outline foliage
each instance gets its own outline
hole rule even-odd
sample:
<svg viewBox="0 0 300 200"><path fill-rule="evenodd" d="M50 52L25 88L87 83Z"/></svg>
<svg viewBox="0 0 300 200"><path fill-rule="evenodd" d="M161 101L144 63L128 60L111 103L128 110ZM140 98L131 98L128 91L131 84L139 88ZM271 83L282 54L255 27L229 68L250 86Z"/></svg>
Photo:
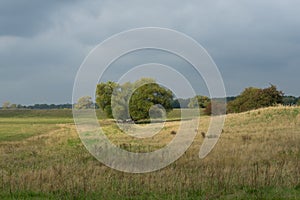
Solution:
<svg viewBox="0 0 300 200"><path fill-rule="evenodd" d="M121 85L110 81L106 83L101 83L97 85L96 97L96 101L99 107L106 113L108 117L114 117L115 119L122 120L132 119L134 120L149 119L149 112L152 107L152 111L156 115L163 110L157 108L162 107L168 112L172 109L172 105L173 95L171 91L161 86L155 82L155 80L148 78L143 78L133 83L128 82ZM154 109L153 105L159 105Z"/></svg>
<svg viewBox="0 0 300 200"><path fill-rule="evenodd" d="M299 96L297 103L298 106L300 106L300 98Z"/></svg>
<svg viewBox="0 0 300 200"><path fill-rule="evenodd" d="M151 84L147 84L143 85L134 91L129 104L130 114L133 120L147 119L149 118L149 114L150 108L154 106L154 105L158 105L158 107L163 107L167 112L171 110L172 110L171 101L173 97L173 95L171 91L166 89L162 87L156 83L149 83Z"/></svg>
<svg viewBox="0 0 300 200"><path fill-rule="evenodd" d="M47 110L52 109L70 109L72 108L72 104L68 103L64 104L39 104L29 105L13 104L8 103L10 102L5 102L4 105L3 109L23 109L21 110L28 109L43 109Z"/></svg>
<svg viewBox="0 0 300 200"><path fill-rule="evenodd" d="M19 108L20 105L14 104L15 103L11 104L9 101L5 101L4 103L3 101L2 108L4 110L10 109L14 110L18 108Z"/></svg>
<svg viewBox="0 0 300 200"><path fill-rule="evenodd" d="M188 108L188 105L190 101L190 98L185 99L183 98L179 98L172 101L172 107L175 108Z"/></svg>
<svg viewBox="0 0 300 200"><path fill-rule="evenodd" d="M284 96L283 99L283 105L289 106L294 105L296 105L298 100L298 98L293 96Z"/></svg>
<svg viewBox="0 0 300 200"><path fill-rule="evenodd" d="M207 115L219 115L226 114L226 106L225 102L221 101L213 100L211 102L210 101L206 107L205 106L204 113Z"/></svg>
<svg viewBox="0 0 300 200"><path fill-rule="evenodd" d="M122 120L130 119L129 106L128 106L130 98L134 89L135 85L129 82L127 82L122 85L117 85L114 92L113 91L111 102L112 107L111 105L112 110L109 112L112 112L115 119Z"/></svg>
<svg viewBox="0 0 300 200"><path fill-rule="evenodd" d="M171 104L172 108L181 108L180 104L178 99L173 99L175 100L172 100Z"/></svg>
<svg viewBox="0 0 300 200"><path fill-rule="evenodd" d="M236 112L242 112L246 111L260 108L273 106L277 104L281 104L283 101L283 92L277 90L276 86L272 85L270 87L263 89L256 88L252 87L247 88L234 100L228 103L227 110L229 113Z"/></svg>
<svg viewBox="0 0 300 200"><path fill-rule="evenodd" d="M70 109L72 108L72 104L68 103L64 104L36 104L27 106L21 105L16 106L20 109Z"/></svg>
<svg viewBox="0 0 300 200"><path fill-rule="evenodd" d="M78 109L87 109L92 108L93 104L92 98L89 96L82 96L84 97L80 97L75 105L75 108Z"/></svg>
<svg viewBox="0 0 300 200"><path fill-rule="evenodd" d="M231 97L226 97L226 102L229 102L235 100L237 98L234 96L229 96Z"/></svg>
<svg viewBox="0 0 300 200"><path fill-rule="evenodd" d="M2 108L3 109L8 109L10 106L10 102L9 101L5 101L4 103L3 101Z"/></svg>
<svg viewBox="0 0 300 200"><path fill-rule="evenodd" d="M96 94L96 102L99 107L105 112L108 117L112 117L111 101L111 97L114 90L117 86L117 84L111 81L106 82L108 83L101 83L97 85Z"/></svg>
<svg viewBox="0 0 300 200"><path fill-rule="evenodd" d="M190 99L190 101L188 105L189 108L197 108L195 107L203 108L208 107L206 106L210 103L211 99L210 101L209 97L205 96L198 95L196 96L195 97Z"/></svg>

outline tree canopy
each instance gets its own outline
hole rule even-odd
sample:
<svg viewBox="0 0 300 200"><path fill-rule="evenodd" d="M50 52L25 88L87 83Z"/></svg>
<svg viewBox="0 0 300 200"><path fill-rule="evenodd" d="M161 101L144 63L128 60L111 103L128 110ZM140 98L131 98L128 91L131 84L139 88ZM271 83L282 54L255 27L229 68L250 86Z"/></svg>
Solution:
<svg viewBox="0 0 300 200"><path fill-rule="evenodd" d="M156 116L158 117L164 113L158 114L161 112L159 108L164 108L167 112L171 110L172 110L171 102L173 97L173 95L171 91L166 89L162 87L156 83L149 83L151 84L147 84L143 85L135 90L130 100L129 105L130 114L133 120L146 119L148 119L150 115L149 116L150 107L152 112L152 116ZM152 107L156 105L159 107Z"/></svg>
<svg viewBox="0 0 300 200"><path fill-rule="evenodd" d="M251 87L247 88L234 100L229 102L227 107L227 111L230 112L242 112L255 109L272 106L283 103L283 92L277 90L276 86L272 85L270 87L263 89Z"/></svg>
<svg viewBox="0 0 300 200"><path fill-rule="evenodd" d="M111 81L106 82L108 83L101 83L97 85L96 94L96 102L99 107L106 113L108 117L112 117L111 101L111 97L114 90L117 86L117 84Z"/></svg>
<svg viewBox="0 0 300 200"><path fill-rule="evenodd" d="M173 95L171 91L161 86L155 82L155 80L147 78L143 78L133 83L128 82L121 85L110 81L106 83L101 83L97 85L96 98L96 102L101 109L106 113L108 117L114 117L115 119L122 120L132 119L133 120L149 119L150 115L159 117L164 109L167 112L172 110Z"/></svg>
<svg viewBox="0 0 300 200"><path fill-rule="evenodd" d="M211 101L209 97L205 96L198 95L196 96L195 97L190 99L190 101L188 105L189 108L193 108L197 107L202 108L206 108L207 106L210 102Z"/></svg>
<svg viewBox="0 0 300 200"><path fill-rule="evenodd" d="M75 105L75 108L78 109L85 109L92 108L93 104L92 98L89 96L82 96L84 97L80 97Z"/></svg>

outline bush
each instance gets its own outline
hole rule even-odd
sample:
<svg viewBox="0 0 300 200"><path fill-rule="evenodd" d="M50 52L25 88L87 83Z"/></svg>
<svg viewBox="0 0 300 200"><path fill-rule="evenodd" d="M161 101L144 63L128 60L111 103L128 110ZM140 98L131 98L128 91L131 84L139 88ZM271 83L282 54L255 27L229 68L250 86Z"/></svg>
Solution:
<svg viewBox="0 0 300 200"><path fill-rule="evenodd" d="M189 108L195 108L197 107L202 108L206 108L207 106L211 101L209 98L210 97L198 95L196 96L195 97L190 99L190 101L188 105Z"/></svg>
<svg viewBox="0 0 300 200"><path fill-rule="evenodd" d="M228 103L227 110L230 113L244 112L247 111L264 107L274 106L274 105L283 103L283 92L277 90L276 86L272 85L270 87L263 89L255 88L251 87L247 88L234 100Z"/></svg>
<svg viewBox="0 0 300 200"><path fill-rule="evenodd" d="M204 113L207 115L221 115L226 113L226 107L225 102L212 101L209 103L208 104L204 110ZM212 107L214 107L213 109L212 111Z"/></svg>

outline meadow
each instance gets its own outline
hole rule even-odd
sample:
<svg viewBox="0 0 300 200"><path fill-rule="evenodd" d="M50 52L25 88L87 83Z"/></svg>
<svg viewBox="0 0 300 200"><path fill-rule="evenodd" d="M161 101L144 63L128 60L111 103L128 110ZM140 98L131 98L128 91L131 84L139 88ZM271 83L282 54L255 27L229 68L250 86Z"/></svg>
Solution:
<svg viewBox="0 0 300 200"><path fill-rule="evenodd" d="M199 149L203 141L202 132L206 133L211 116L201 116L198 133L192 145L184 155L172 164L158 171L144 174L133 174L121 172L111 169L102 164L89 154L81 142L77 134L73 120L71 110L20 111L16 110L0 111L0 199L300 199L300 107L273 107L236 114L228 114L226 120L221 137L214 149L205 159L198 158ZM146 152L161 148L171 141L179 125L179 111L175 110L167 116L169 120L160 133L150 138L141 140L132 138L121 133L113 120L106 119L98 114L100 123L112 142L124 149L135 152Z"/></svg>

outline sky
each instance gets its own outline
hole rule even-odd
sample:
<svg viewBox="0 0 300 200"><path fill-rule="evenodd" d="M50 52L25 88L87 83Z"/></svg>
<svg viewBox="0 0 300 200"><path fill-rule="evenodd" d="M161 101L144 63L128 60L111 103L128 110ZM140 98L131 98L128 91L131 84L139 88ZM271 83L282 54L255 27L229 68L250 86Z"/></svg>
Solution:
<svg viewBox="0 0 300 200"><path fill-rule="evenodd" d="M300 70L300 0L254 0L250 1L238 0L196 0L186 1L176 0L164 1L156 0L152 1L130 0L119 1L115 0L90 0L82 1L76 0L54 1L28 0L0 0L0 103L7 101L18 104L53 103L71 103L73 86L77 71L90 51L103 41L113 35L133 28L146 27L162 27L176 30L190 36L205 48L220 70L228 96L238 95L245 87L268 87L270 83L275 85L287 95L300 96L299 80ZM159 52L144 51L115 62L102 80L111 80L119 73L121 67L157 61L175 66L196 85L199 80L197 92L206 94L207 90L201 79L195 77L187 64L172 56Z"/></svg>

